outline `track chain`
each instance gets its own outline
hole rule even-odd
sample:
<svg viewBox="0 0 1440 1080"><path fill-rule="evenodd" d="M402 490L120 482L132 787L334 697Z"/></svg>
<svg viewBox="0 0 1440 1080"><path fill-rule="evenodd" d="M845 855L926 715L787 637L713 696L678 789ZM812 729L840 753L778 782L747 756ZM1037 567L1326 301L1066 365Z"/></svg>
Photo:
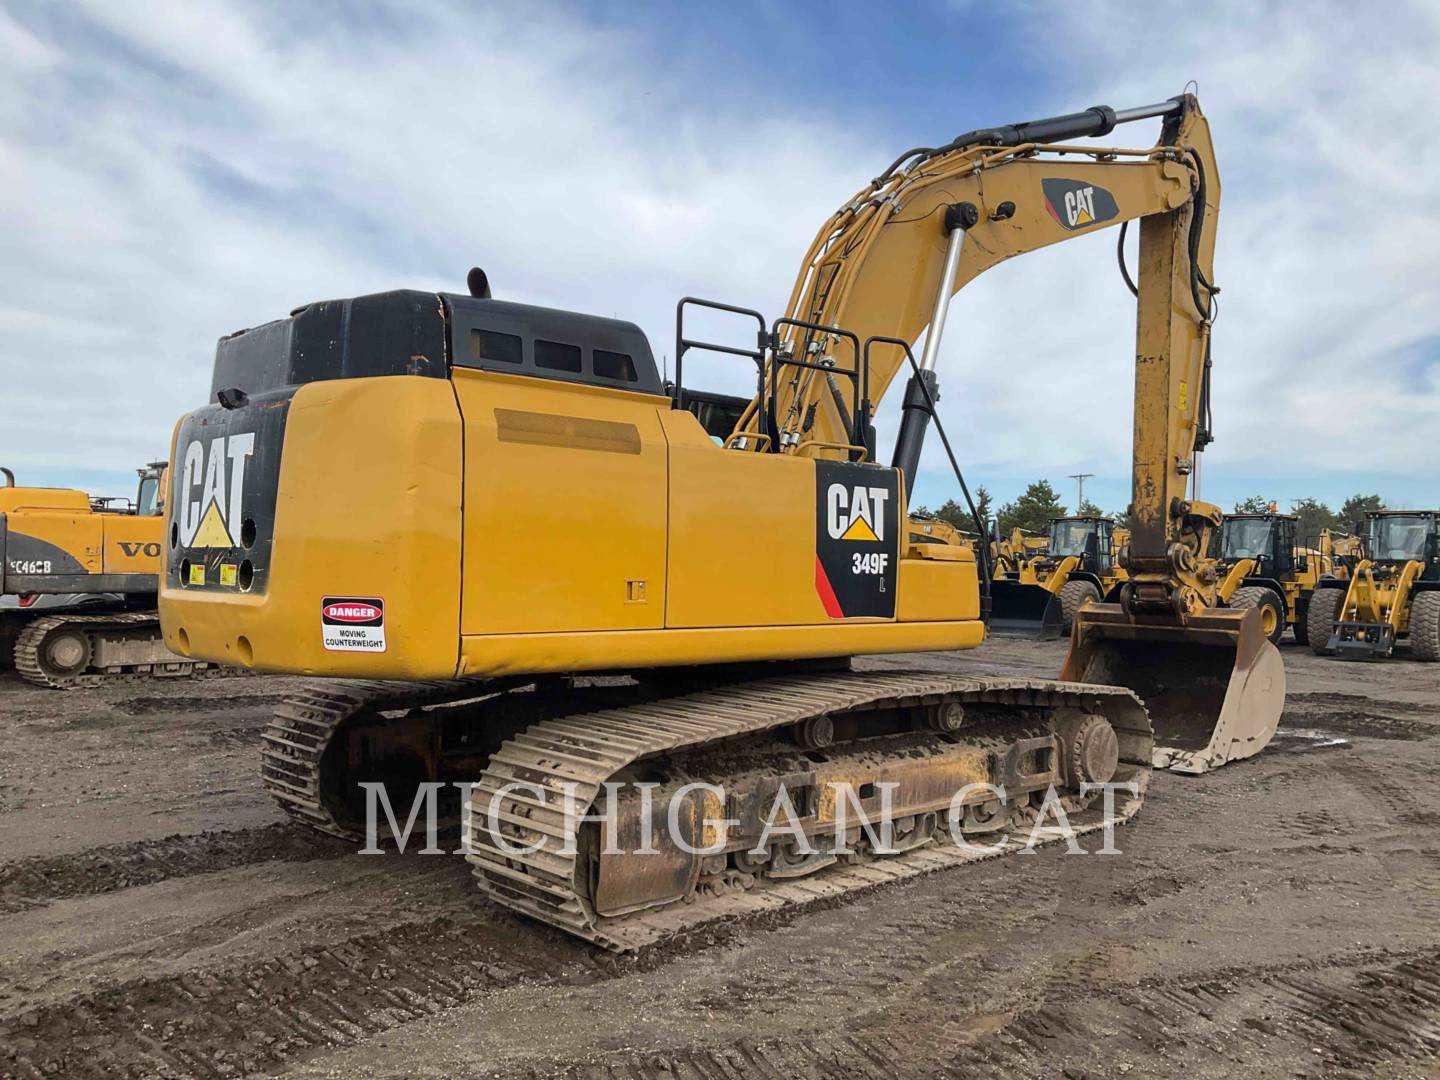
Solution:
<svg viewBox="0 0 1440 1080"><path fill-rule="evenodd" d="M370 710L408 709L450 702L490 693L493 679L416 682L373 680L316 680L279 705L262 735L262 780L266 790L289 816L319 831L349 840L361 840L361 835L337 821L322 797L320 766L325 749L340 727L353 717Z"/></svg>
<svg viewBox="0 0 1440 1080"><path fill-rule="evenodd" d="M45 672L39 662L39 648L45 637L54 630L77 625L88 632L99 632L114 628L125 630L153 627L156 640L160 637L159 616L153 612L122 612L105 615L62 615L40 616L28 622L19 633L14 649L14 661L17 672L29 682L46 688L65 689L106 685L125 680L185 677L226 677L248 673L241 669L178 657L164 665L167 670L157 673L150 664L138 665L132 670L83 671L72 676L58 677Z"/></svg>
<svg viewBox="0 0 1440 1080"><path fill-rule="evenodd" d="M608 918L598 917L585 896L587 870L574 835L581 824L565 814L560 792L567 783L574 784L579 804L588 807L602 790L604 781L632 762L801 723L809 718L867 708L953 701L1053 708L1072 706L1103 712L1118 731L1151 739L1148 717L1137 696L1123 688L1027 679L980 679L913 672L790 676L726 686L681 697L539 722L504 744L492 757L471 797L489 800L516 780L556 792L554 799L537 799L532 791L506 793L496 808L510 851L497 848L488 831L486 814L473 814L467 857L483 892L503 905L617 952L637 949L718 918L773 909L857 890L987 856L948 845L921 847L901 855L752 890ZM1117 807L1118 819L1127 821L1139 808L1151 768L1148 755L1123 761L1116 780L1135 780L1140 795ZM1077 833L1099 828L1103 821L1092 815L1089 821L1072 820ZM536 850L523 856L513 849L538 843ZM1020 848L999 846L990 855Z"/></svg>

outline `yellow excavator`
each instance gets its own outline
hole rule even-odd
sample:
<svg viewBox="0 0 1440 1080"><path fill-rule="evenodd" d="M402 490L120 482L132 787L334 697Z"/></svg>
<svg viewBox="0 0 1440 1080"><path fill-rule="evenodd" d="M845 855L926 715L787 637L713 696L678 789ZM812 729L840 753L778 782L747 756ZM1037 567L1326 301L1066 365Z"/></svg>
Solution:
<svg viewBox="0 0 1440 1080"><path fill-rule="evenodd" d="M1252 613L1223 610L1201 559L1220 512L1186 494L1204 427L1214 231L1220 188L1207 125L1192 95L1133 110L1106 109L979 131L903 154L826 221L804 260L785 316L770 321L753 309L686 298L678 304L673 385L663 385L645 335L632 323L493 299L483 271L471 270L468 295L403 291L318 303L219 341L209 404L184 416L175 429L162 619L167 642L181 654L269 671L328 676L281 705L264 737L263 782L287 813L321 831L358 837L380 785L401 812L423 785L469 781L467 840L477 883L496 902L616 951L636 948L723 916L785 907L966 860L965 837L1000 843L1057 799L1080 830L1100 827L1098 782L1133 784L1114 817L1133 814L1156 762L1193 773L1258 751L1273 733L1284 700L1283 668ZM1004 258L1140 219L1132 541L1121 599L1081 609L1062 681L924 669L851 670L854 655L973 649L984 641L988 558L962 543L912 543L904 506L930 426L961 479L937 409L936 363L952 294ZM704 348L732 358L756 377L751 399L693 392L684 383L686 357ZM874 405L909 368L893 462L875 462ZM1137 151L1075 142L1148 117L1162 120L1160 143ZM749 336L716 342L690 336L696 310L735 318ZM861 829L846 812L851 800L890 841L841 843ZM782 802L794 827L778 837L768 827ZM921 359L910 347L928 325Z"/></svg>
<svg viewBox="0 0 1440 1080"><path fill-rule="evenodd" d="M21 676L41 687L71 688L121 676L186 676L214 665L177 656L164 646L155 609L164 540L163 499L166 462L141 467L135 501L94 498L77 489L17 486L12 470L0 469L5 484L0 489L0 648Z"/></svg>
<svg viewBox="0 0 1440 1080"><path fill-rule="evenodd" d="M997 545L1010 551L1009 557L998 563L991 585L992 605L991 627L1007 626L1038 634L1047 640L1071 632L1077 610L1084 604L1114 597L1126 577L1118 559L1128 540L1128 530L1116 528L1112 519L1103 517L1080 515L1053 519L1044 544L1034 551L1022 544Z"/></svg>
<svg viewBox="0 0 1440 1080"><path fill-rule="evenodd" d="M963 545L970 548L973 556L979 536L972 532L967 532L951 522L932 514L912 511L908 518L909 542L913 544L924 543L955 545Z"/></svg>
<svg viewBox="0 0 1440 1080"><path fill-rule="evenodd" d="M1015 526L1008 537L1000 537L997 532L991 543L992 561L997 570L1001 569L1014 570L1025 560L1038 555L1044 556L1048 551L1050 538L1048 533L1031 532Z"/></svg>

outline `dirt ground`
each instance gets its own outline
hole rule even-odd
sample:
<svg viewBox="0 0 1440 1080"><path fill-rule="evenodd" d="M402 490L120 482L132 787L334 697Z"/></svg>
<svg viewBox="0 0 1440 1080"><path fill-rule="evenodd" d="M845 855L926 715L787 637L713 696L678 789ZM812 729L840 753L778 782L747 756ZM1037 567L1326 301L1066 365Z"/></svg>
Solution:
<svg viewBox="0 0 1440 1080"><path fill-rule="evenodd" d="M257 782L258 735L271 708L298 680L250 677L49 692L0 676L0 1076L603 1077L1225 1077L1440 1077L1440 666L1325 661L1287 645L1290 696L1279 737L1264 755L1199 779L1157 774L1142 814L1117 836L1122 855L1066 856L1061 847L933 874L778 919L742 922L636 957L618 959L496 909L479 896L460 857L370 856L283 822ZM1049 676L1059 669L1062 645L997 639L972 655L877 659L874 665Z"/></svg>

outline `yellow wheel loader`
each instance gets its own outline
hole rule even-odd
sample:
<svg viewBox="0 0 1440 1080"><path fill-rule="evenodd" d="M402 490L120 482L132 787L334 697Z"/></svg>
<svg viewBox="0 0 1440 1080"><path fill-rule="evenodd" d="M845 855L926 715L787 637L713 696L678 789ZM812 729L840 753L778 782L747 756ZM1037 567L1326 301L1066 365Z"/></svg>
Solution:
<svg viewBox="0 0 1440 1080"><path fill-rule="evenodd" d="M1126 578L1118 557L1129 535L1124 529L1117 530L1109 517L1074 516L1053 519L1045 545L1040 551L1014 556L997 569L992 584L992 627L1035 631L1044 639L1071 633L1077 610L1085 603L1114 598Z"/></svg>
<svg viewBox="0 0 1440 1080"><path fill-rule="evenodd" d="M31 682L48 687L75 687L118 676L184 676L214 666L175 655L164 645L155 608L162 562L164 461L140 468L136 501L93 499L80 490L18 486L10 469L0 469L6 484L0 488L0 638L18 673Z"/></svg>
<svg viewBox="0 0 1440 1080"><path fill-rule="evenodd" d="M1367 514L1367 530L1363 542L1363 556L1356 561L1347 580L1322 580L1310 600L1308 616L1309 643L1315 652L1350 659L1382 659L1390 657L1398 645L1407 645L1411 658L1430 662L1440 660L1440 511L1384 510Z"/></svg>
<svg viewBox="0 0 1440 1080"><path fill-rule="evenodd" d="M1274 513L1226 514L1220 532L1218 561L1223 578L1219 593L1229 608L1254 609L1260 613L1262 629L1270 641L1278 644L1287 627L1292 627L1297 644L1309 644L1308 612L1312 595L1321 582L1346 572L1334 557L1330 532L1321 532L1316 549L1297 546L1297 518L1293 515Z"/></svg>
<svg viewBox="0 0 1440 1080"><path fill-rule="evenodd" d="M403 291L306 304L287 317L219 341L209 404L182 417L175 430L161 613L167 642L184 656L327 678L280 705L264 738L263 782L287 813L322 831L358 838L381 790L402 815L438 783L473 782L460 811L478 886L498 903L608 948L630 950L735 913L780 909L965 861L981 837L1000 851L1051 802L1084 831L1104 819L1097 783L1131 784L1114 817L1136 811L1155 760L1193 772L1258 751L1274 730L1284 698L1283 670L1254 613L1225 610L1196 561L1219 514L1186 496L1202 417L1219 178L1205 121L1191 95L1120 113L1108 108L977 132L904 154L827 220L803 261L786 315L772 321L753 309L687 298L678 303L673 385L663 385L646 335L628 322L496 300L478 268L465 295ZM904 506L931 425L960 477L936 410L938 351L952 294L1003 259L1138 218L1141 224L1131 579L1118 603L1082 608L1063 681L926 670L851 671L854 655L975 649L985 639L986 564L966 544L911 542ZM715 349L755 375L753 397L691 396L684 361L698 349ZM910 369L894 460L875 462L874 407L903 369ZM1161 142L1137 151L1071 141L1158 116ZM748 335L716 342L691 336L696 311L731 317ZM922 359L909 347L928 326ZM881 838L861 836L861 813Z"/></svg>

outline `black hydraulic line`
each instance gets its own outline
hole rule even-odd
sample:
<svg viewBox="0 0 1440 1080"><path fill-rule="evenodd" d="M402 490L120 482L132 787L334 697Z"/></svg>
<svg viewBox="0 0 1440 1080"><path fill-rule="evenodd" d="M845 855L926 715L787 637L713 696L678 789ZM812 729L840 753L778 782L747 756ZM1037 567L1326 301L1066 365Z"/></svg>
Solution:
<svg viewBox="0 0 1440 1080"><path fill-rule="evenodd" d="M937 148L929 147L915 147L903 153L872 182L872 186L877 187L890 178L902 164L913 158L919 157L923 159L927 159L934 156L941 151Z"/></svg>
<svg viewBox="0 0 1440 1080"><path fill-rule="evenodd" d="M1124 248L1125 241L1128 230L1129 220L1122 222L1120 227L1116 253L1120 271L1123 279L1132 296L1138 297L1138 287L1129 272L1126 264Z"/></svg>
<svg viewBox="0 0 1440 1080"><path fill-rule="evenodd" d="M866 340L864 347L865 368L869 369L869 351L872 344L878 343L899 346L903 351L912 370L912 376L909 386L919 388L943 446L950 464L977 530L977 560L981 590L981 620L988 625L991 608L991 583L992 579L987 542L987 527L978 512L936 408L936 400L923 376L934 372L923 372L915 358L908 342L897 337L874 336ZM910 493L908 487L910 479L907 475L907 497Z"/></svg>

